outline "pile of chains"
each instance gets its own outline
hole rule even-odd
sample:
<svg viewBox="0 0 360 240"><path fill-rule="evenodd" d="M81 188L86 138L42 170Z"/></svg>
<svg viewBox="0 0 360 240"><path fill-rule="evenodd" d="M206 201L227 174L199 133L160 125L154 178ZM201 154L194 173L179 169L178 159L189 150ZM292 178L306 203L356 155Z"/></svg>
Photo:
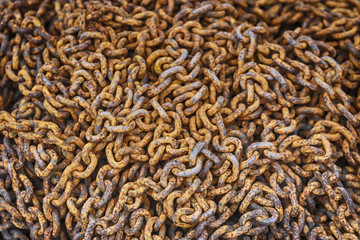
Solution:
<svg viewBox="0 0 360 240"><path fill-rule="evenodd" d="M168 0L89 0L20 0L0 3L0 239L102 239L154 240L191 239L311 239L334 240L359 239L360 233L360 60L360 2L356 0L224 0L218 1Z"/></svg>

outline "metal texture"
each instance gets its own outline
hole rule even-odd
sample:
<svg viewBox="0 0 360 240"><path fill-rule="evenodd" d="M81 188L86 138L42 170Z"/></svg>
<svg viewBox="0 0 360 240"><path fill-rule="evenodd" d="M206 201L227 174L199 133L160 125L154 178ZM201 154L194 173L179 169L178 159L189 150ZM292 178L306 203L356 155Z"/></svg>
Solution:
<svg viewBox="0 0 360 240"><path fill-rule="evenodd" d="M309 239L333 240L360 239L360 156L359 151L360 111L360 2L356 0L253 0L216 1L168 0L101 1L61 0L2 1L0 9L0 236L4 239L101 239L162 240L183 239Z"/></svg>

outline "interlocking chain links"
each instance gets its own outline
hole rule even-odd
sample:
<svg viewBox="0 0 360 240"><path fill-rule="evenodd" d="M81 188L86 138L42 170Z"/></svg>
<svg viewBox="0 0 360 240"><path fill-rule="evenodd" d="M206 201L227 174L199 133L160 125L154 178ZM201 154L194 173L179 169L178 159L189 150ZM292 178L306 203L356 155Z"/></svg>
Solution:
<svg viewBox="0 0 360 240"><path fill-rule="evenodd" d="M290 239L360 239L360 156L359 152L360 90L359 36L360 3L355 0L342 1L320 0L203 1L110 1L22 0L0 4L0 231L4 239Z"/></svg>

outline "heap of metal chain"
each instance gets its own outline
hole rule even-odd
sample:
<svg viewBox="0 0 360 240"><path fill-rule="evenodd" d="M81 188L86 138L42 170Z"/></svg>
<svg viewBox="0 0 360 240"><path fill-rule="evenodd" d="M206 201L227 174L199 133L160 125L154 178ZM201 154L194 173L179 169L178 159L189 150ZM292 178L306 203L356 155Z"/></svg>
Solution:
<svg viewBox="0 0 360 240"><path fill-rule="evenodd" d="M359 152L360 118L360 2L356 0L258 0L214 1L170 0L98 1L64 0L6 1L0 5L0 231L1 239L109 239L169 240L176 239L316 239L333 240L360 239L360 156Z"/></svg>

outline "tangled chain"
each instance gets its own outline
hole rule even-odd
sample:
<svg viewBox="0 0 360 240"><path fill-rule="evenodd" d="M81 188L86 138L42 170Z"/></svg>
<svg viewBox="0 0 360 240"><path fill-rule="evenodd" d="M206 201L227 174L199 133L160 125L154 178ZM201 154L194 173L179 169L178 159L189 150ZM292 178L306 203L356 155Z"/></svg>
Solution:
<svg viewBox="0 0 360 240"><path fill-rule="evenodd" d="M360 116L360 2L356 0L228 0L199 2L191 0L117 0L111 1L101 0L24 0L20 1L6 1L0 5L0 232L3 239L128 239L161 240L184 239L311 239L333 240L360 239L360 156L359 152Z"/></svg>

